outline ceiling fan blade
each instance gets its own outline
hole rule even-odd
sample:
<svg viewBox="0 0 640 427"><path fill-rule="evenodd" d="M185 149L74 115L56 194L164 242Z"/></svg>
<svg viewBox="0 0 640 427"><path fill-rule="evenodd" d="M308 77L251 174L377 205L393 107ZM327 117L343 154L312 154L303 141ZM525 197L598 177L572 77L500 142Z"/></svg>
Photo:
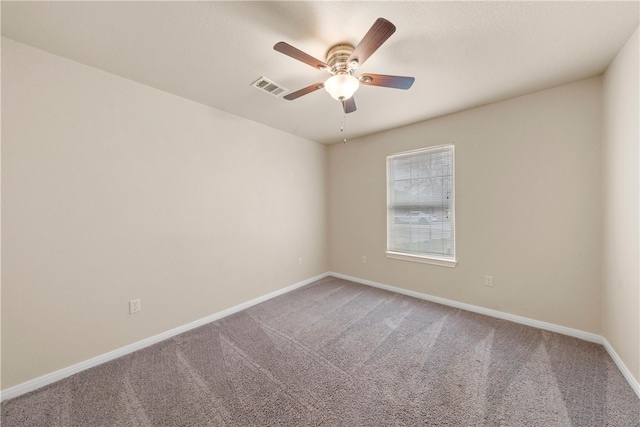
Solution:
<svg viewBox="0 0 640 427"><path fill-rule="evenodd" d="M415 77L395 76L389 75L367 74L363 74L360 78L360 83L367 85L378 86L400 89L406 90L410 88L415 81Z"/></svg>
<svg viewBox="0 0 640 427"><path fill-rule="evenodd" d="M383 18L378 18L351 54L348 60L349 64L352 60L357 60L359 65L361 65L395 32L396 28L391 22Z"/></svg>
<svg viewBox="0 0 640 427"><path fill-rule="evenodd" d="M275 50L291 57L309 65L317 69L324 71L328 71L330 68L327 64L317 59L294 47L284 42L280 42L273 46Z"/></svg>
<svg viewBox="0 0 640 427"><path fill-rule="evenodd" d="M287 100L293 100L297 98L307 94L324 87L324 83L322 82L318 82L304 88L288 94L286 96L282 97Z"/></svg>
<svg viewBox="0 0 640 427"><path fill-rule="evenodd" d="M353 96L344 101L342 101L343 108L346 115L347 114L356 111L356 106L355 101Z"/></svg>

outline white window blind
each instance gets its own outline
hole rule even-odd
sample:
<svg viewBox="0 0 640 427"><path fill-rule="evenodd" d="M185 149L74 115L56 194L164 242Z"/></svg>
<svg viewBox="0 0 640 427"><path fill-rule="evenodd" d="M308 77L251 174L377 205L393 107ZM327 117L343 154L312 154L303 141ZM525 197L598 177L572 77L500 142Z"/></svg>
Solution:
<svg viewBox="0 0 640 427"><path fill-rule="evenodd" d="M391 155L387 158L388 196L388 222L387 255L391 257L450 266L455 266L454 178L454 146L451 144Z"/></svg>

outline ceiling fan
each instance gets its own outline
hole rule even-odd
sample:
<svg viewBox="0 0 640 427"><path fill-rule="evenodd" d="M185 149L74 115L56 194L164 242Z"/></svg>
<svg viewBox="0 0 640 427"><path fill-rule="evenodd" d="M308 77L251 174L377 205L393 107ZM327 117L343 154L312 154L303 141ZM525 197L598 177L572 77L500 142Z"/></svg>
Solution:
<svg viewBox="0 0 640 427"><path fill-rule="evenodd" d="M325 63L284 42L280 42L273 46L275 50L332 75L325 82L318 82L284 96L284 99L293 100L322 88L326 89L333 98L341 102L345 113L350 113L356 111L356 105L353 96L360 84L407 90L411 87L416 78L412 77L372 74L361 74L359 78L353 76L356 69L361 65L395 32L396 28L391 22L383 18L378 18L356 47L348 44L338 44L328 49Z"/></svg>

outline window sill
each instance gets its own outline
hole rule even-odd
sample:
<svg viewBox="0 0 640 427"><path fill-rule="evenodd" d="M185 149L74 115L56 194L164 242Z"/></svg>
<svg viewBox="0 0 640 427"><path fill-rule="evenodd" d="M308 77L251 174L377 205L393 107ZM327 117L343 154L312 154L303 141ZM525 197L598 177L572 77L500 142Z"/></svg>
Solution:
<svg viewBox="0 0 640 427"><path fill-rule="evenodd" d="M453 268L457 265L457 261L445 259L414 255L407 254L388 251L387 250L386 254L388 258L396 259L414 262L429 264Z"/></svg>

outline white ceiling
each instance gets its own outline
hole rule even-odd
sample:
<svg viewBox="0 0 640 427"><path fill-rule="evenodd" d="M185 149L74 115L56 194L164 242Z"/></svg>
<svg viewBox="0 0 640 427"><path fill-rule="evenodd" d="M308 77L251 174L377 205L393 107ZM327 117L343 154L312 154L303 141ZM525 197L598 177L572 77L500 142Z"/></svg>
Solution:
<svg viewBox="0 0 640 427"><path fill-rule="evenodd" d="M417 79L409 91L363 85L355 95L358 110L347 116L346 131L350 139L601 74L639 24L639 2L399 2L327 2L321 1L287 2L2 2L2 35L44 50L320 143L330 144L342 141L340 129L344 116L341 105L321 89L291 102L257 90L249 85L262 75L293 91L326 79L329 75L273 50L273 45L282 40L323 61L328 48L341 41L356 45L379 16L396 24L397 31L357 72L413 76Z"/></svg>

